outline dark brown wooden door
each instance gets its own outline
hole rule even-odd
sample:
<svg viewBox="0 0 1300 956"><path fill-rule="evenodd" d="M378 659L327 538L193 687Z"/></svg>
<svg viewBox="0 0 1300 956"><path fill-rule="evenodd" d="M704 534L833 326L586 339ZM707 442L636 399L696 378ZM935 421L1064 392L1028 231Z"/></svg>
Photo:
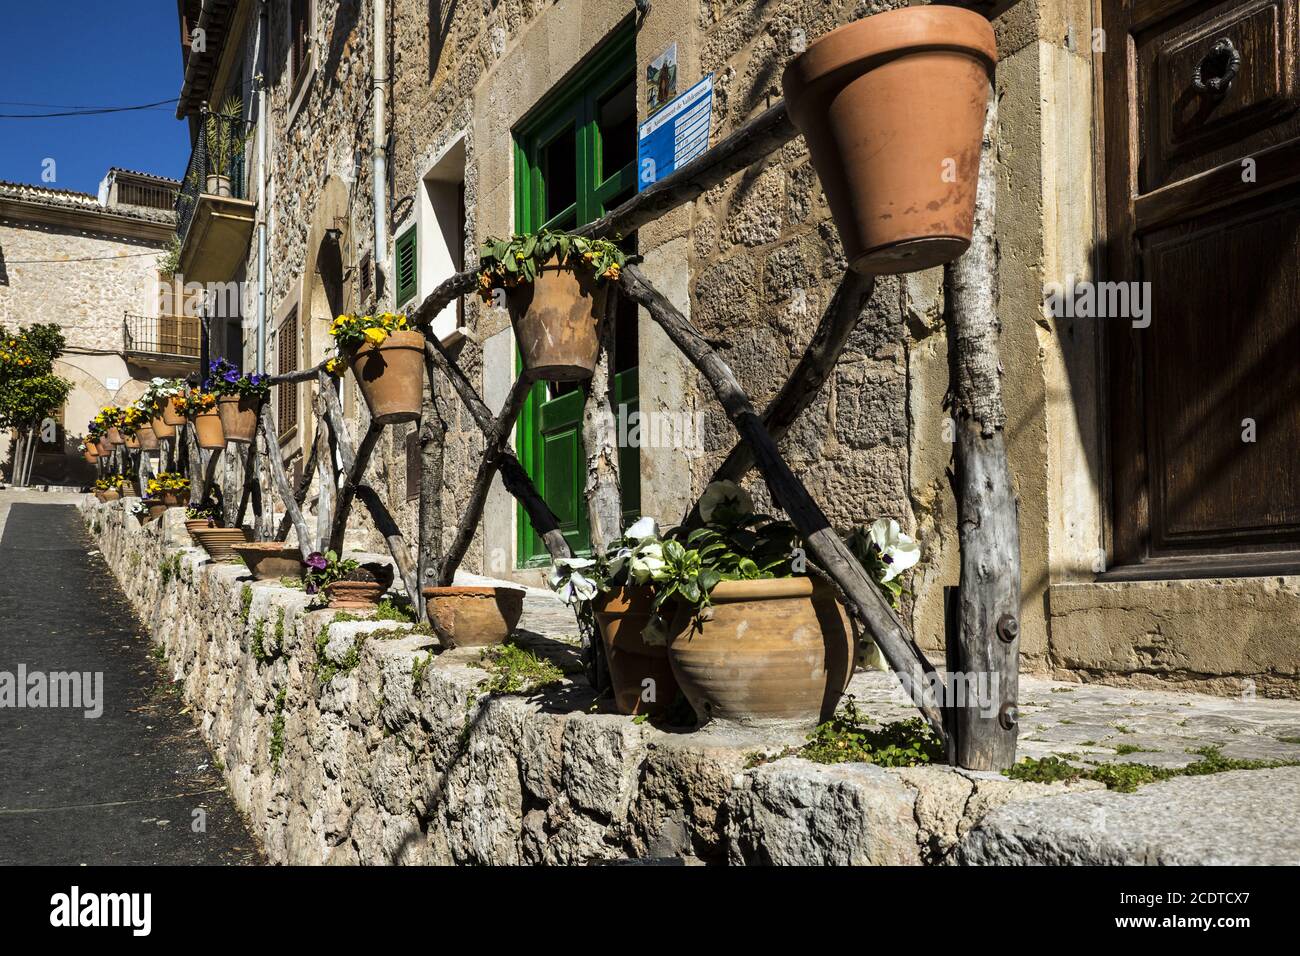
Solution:
<svg viewBox="0 0 1300 956"><path fill-rule="evenodd" d="M1300 564L1300 209L1300 88L1297 82L1297 0L1104 0L1103 96L1107 208L1105 264L1108 279L1148 283L1149 319L1107 318L1113 562L1119 575L1257 573Z"/></svg>

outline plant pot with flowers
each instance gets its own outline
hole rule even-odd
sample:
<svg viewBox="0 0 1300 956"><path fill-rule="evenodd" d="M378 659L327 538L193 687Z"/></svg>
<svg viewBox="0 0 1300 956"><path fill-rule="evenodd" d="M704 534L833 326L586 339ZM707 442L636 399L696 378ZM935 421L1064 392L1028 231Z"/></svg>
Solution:
<svg viewBox="0 0 1300 956"><path fill-rule="evenodd" d="M98 478L94 483L93 487L95 495L101 502L117 501L120 496L119 488L120 480L116 475Z"/></svg>
<svg viewBox="0 0 1300 956"><path fill-rule="evenodd" d="M122 498L137 498L141 497L138 489L137 476L134 471L129 470L115 476L118 482L119 493Z"/></svg>
<svg viewBox="0 0 1300 956"><path fill-rule="evenodd" d="M92 465L98 464L98 450L96 441L88 436L87 439L78 446L79 450L83 455L86 462Z"/></svg>
<svg viewBox="0 0 1300 956"><path fill-rule="evenodd" d="M159 450L159 443L155 433L151 425L143 425L137 433L137 437L140 449L146 452L152 452Z"/></svg>
<svg viewBox="0 0 1300 956"><path fill-rule="evenodd" d="M982 133L990 84L997 58L994 30L985 16L953 6L914 5L870 16L838 28L813 41L784 71L781 84L791 120L804 137L851 267L862 274L912 272L952 261L967 249L971 238Z"/></svg>
<svg viewBox="0 0 1300 956"><path fill-rule="evenodd" d="M119 418L119 429L124 439L125 447L131 450L140 450L141 446L138 436L139 430L148 423L148 418L138 404L133 405L122 408Z"/></svg>
<svg viewBox="0 0 1300 956"><path fill-rule="evenodd" d="M662 543L657 525L652 518L641 518L604 552L589 558L557 559L547 582L567 604L575 607L580 619L588 618L598 630L604 647L615 702L620 714L662 716L672 707L678 695L678 686L668 660L666 642L662 635L646 640L645 631L654 613L654 589L649 583L648 569L641 564L644 555Z"/></svg>
<svg viewBox="0 0 1300 956"><path fill-rule="evenodd" d="M259 411L269 392L270 386L264 375L242 375L239 368L223 359L218 359L210 363L208 379L203 383L203 390L217 395L217 409L226 442L250 444L255 436Z"/></svg>
<svg viewBox="0 0 1300 956"><path fill-rule="evenodd" d="M165 507L176 507L181 505L184 499L188 498L190 487L190 482L188 478L176 472L161 472L150 478L147 484L146 491L149 498L159 501Z"/></svg>
<svg viewBox="0 0 1300 956"><path fill-rule="evenodd" d="M338 354L327 363L330 374L338 374L345 363L351 369L374 421L384 425L419 420L422 402L424 379L424 335L411 328L405 315L385 312L375 315L342 314L336 317L329 330Z"/></svg>
<svg viewBox="0 0 1300 956"><path fill-rule="evenodd" d="M96 433L102 437L110 448L124 444L124 438L119 428L124 410L115 404L102 407L92 420L92 426L96 429Z"/></svg>
<svg viewBox="0 0 1300 956"><path fill-rule="evenodd" d="M150 424L157 439L170 439L175 437L175 427L184 424L184 418L174 407L172 400L184 394L186 386L183 380L154 377L139 402L150 416Z"/></svg>
<svg viewBox="0 0 1300 956"><path fill-rule="evenodd" d="M212 504L201 504L197 506L187 507L185 511L186 518L185 523L186 530L197 543L196 531L220 527L222 523L221 511Z"/></svg>
<svg viewBox="0 0 1300 956"><path fill-rule="evenodd" d="M217 395L205 389L191 389L184 394L178 404L180 411L193 425L196 441L201 449L219 450L225 448L225 438L221 419L217 411Z"/></svg>
<svg viewBox="0 0 1300 956"><path fill-rule="evenodd" d="M488 238L481 248L478 290L484 301L494 301L500 289L511 319L526 375L552 381L579 381L591 378L599 350L600 327L605 317L610 282L616 280L629 258L614 242L543 230L534 234L513 236L508 239Z"/></svg>
<svg viewBox="0 0 1300 956"><path fill-rule="evenodd" d="M148 506L144 499L136 497L126 502L125 509L128 514L135 518L140 525L144 525L150 516Z"/></svg>
<svg viewBox="0 0 1300 956"><path fill-rule="evenodd" d="M361 563L353 559L342 559L332 549L324 553L314 551L306 558L303 578L306 592L310 594L324 593L330 609L374 610L393 581L394 573L392 566L376 563Z"/></svg>

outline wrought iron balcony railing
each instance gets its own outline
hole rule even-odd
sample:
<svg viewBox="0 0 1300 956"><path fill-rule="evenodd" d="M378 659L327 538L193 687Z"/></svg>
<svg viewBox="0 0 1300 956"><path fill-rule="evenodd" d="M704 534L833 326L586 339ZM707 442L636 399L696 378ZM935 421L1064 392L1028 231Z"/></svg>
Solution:
<svg viewBox="0 0 1300 956"><path fill-rule="evenodd" d="M205 195L246 200L248 196L246 149L252 124L237 116L205 111L202 115L199 131L176 202L177 235L183 245L201 196Z"/></svg>
<svg viewBox="0 0 1300 956"><path fill-rule="evenodd" d="M200 319L196 316L174 315L152 316L129 314L124 314L124 349L126 353L146 359L163 360L174 362L197 361L200 355L201 337Z"/></svg>

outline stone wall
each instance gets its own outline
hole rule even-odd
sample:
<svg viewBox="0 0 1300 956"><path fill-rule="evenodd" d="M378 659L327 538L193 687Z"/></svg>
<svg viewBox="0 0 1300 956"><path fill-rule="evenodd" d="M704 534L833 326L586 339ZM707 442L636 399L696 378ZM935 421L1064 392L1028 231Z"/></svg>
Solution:
<svg viewBox="0 0 1300 956"><path fill-rule="evenodd" d="M579 675L533 696L485 694L474 648L434 652L431 639L384 621L332 622L334 611L311 611L305 593L275 583L246 581L240 565L213 565L189 542L180 508L143 527L117 503L99 504L88 497L82 507L87 526L174 677L253 832L277 863L575 863L651 858L731 864L915 864L943 862L986 812L1007 802L1064 791L941 767L886 770L863 764L824 766L789 757L747 770L750 756L799 742L797 737L724 729L672 734L615 714L591 712L592 694ZM526 615L521 635L538 651L571 668L575 648L532 632Z"/></svg>

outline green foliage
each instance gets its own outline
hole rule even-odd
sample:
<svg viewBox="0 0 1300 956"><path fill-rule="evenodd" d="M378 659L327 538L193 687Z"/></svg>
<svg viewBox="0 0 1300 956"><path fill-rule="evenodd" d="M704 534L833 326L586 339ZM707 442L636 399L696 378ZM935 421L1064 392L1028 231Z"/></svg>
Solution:
<svg viewBox="0 0 1300 956"><path fill-rule="evenodd" d="M917 717L876 727L870 726L873 722L860 712L852 695L846 698L845 707L830 720L823 723L808 737L809 743L798 751L798 755L817 763L866 762L885 767L905 767L941 762L944 758L943 746L925 721Z"/></svg>
<svg viewBox="0 0 1300 956"><path fill-rule="evenodd" d="M1157 752L1150 748L1145 748L1134 744L1120 743L1114 749L1119 756L1142 752Z"/></svg>
<svg viewBox="0 0 1300 956"><path fill-rule="evenodd" d="M287 689L282 687L276 698L274 715L271 726L270 755L273 771L278 772L279 766L284 750L285 715L284 714Z"/></svg>
<svg viewBox="0 0 1300 956"><path fill-rule="evenodd" d="M1048 756L1041 758L1026 758L1013 766L1002 771L1003 775L1015 780L1041 783L1072 782L1080 778L1083 772L1083 768L1078 767L1056 756Z"/></svg>
<svg viewBox="0 0 1300 956"><path fill-rule="evenodd" d="M373 620L381 620L408 623L415 623L415 615L407 606L398 603L387 597L380 601L373 615Z"/></svg>
<svg viewBox="0 0 1300 956"><path fill-rule="evenodd" d="M432 654L427 653L422 657L416 657L412 663L412 676L414 684L417 689L422 683L433 658Z"/></svg>
<svg viewBox="0 0 1300 956"><path fill-rule="evenodd" d="M595 239L544 229L534 234L514 235L507 239L488 237L480 248L479 292L488 299L492 288L512 288L523 282L532 283L541 268L554 261L572 268L591 269L597 281L617 279L629 258L613 240Z"/></svg>
<svg viewBox="0 0 1300 956"><path fill-rule="evenodd" d="M251 651L255 659L260 663L267 663L279 657L282 653L285 627L285 613L283 608L277 608L277 617L274 632L274 646L269 651L266 647L266 627L269 619L260 619L254 627L250 643Z"/></svg>
<svg viewBox="0 0 1300 956"><path fill-rule="evenodd" d="M1224 757L1218 747L1208 746L1187 752L1200 756L1199 760L1184 767L1162 767L1137 763L1115 762L1098 763L1088 767L1078 767L1054 756L1039 758L1026 758L1012 767L1002 771L1004 775L1017 780L1046 783L1067 782L1083 779L1101 782L1110 789L1122 792L1131 792L1144 784L1185 776L1198 776L1236 770L1272 769L1289 766L1300 766L1300 760L1250 760Z"/></svg>
<svg viewBox="0 0 1300 956"><path fill-rule="evenodd" d="M552 662L540 659L532 652L513 644L504 644L483 650L476 666L489 671L492 676L478 683L478 688L488 694L516 694L528 693L563 682L563 672Z"/></svg>
<svg viewBox="0 0 1300 956"><path fill-rule="evenodd" d="M169 238L164 254L159 259L157 265L158 270L167 275L174 275L179 268L181 251L181 244L178 236L173 233Z"/></svg>
<svg viewBox="0 0 1300 956"><path fill-rule="evenodd" d="M250 585L244 584L241 590L241 595L240 614L243 625L247 628L249 621L253 592Z"/></svg>

